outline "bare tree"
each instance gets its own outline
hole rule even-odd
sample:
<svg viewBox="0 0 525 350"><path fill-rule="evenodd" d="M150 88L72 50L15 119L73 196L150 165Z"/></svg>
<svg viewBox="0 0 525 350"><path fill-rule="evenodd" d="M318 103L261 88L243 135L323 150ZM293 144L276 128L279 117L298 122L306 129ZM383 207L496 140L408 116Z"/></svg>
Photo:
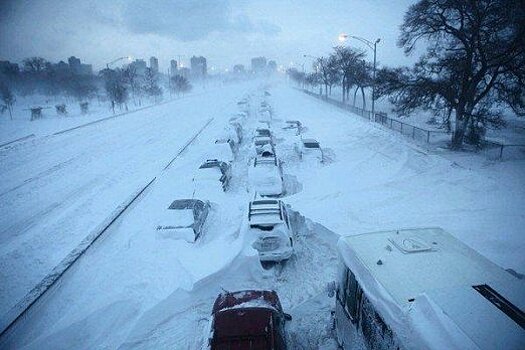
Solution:
<svg viewBox="0 0 525 350"><path fill-rule="evenodd" d="M123 71L123 77L125 82L129 85L134 104L137 105L137 97L138 99L138 105L140 106L142 101L141 100L141 90L142 78L137 71L136 66L132 65L128 65Z"/></svg>
<svg viewBox="0 0 525 350"><path fill-rule="evenodd" d="M31 73L39 74L44 72L49 65L48 61L41 57L32 57L23 60L23 66L25 71Z"/></svg>
<svg viewBox="0 0 525 350"><path fill-rule="evenodd" d="M497 127L503 124L499 106L508 105L517 115L525 115L524 87L525 83L525 8L523 0L420 0L409 8L405 16L398 44L410 55L418 41L426 40L429 44L426 52L412 68L403 68L383 70L380 74L380 94L389 95L399 112L409 113L418 108L430 109L439 104L454 113L455 123L451 143L451 149L460 149L467 133L473 134L471 138L479 140L488 124Z"/></svg>
<svg viewBox="0 0 525 350"><path fill-rule="evenodd" d="M162 95L162 90L159 85L158 82L158 75L155 71L150 68L147 68L145 74L144 79L144 83L143 88L146 94L154 98L155 103L157 103L158 97Z"/></svg>
<svg viewBox="0 0 525 350"><path fill-rule="evenodd" d="M356 88L354 92L353 104L355 107L356 99L357 91L361 91L362 99L362 108L366 110L366 100L364 90L372 85L373 79L370 73L373 69L371 64L363 60L363 61L356 63L356 64L352 73L352 77Z"/></svg>
<svg viewBox="0 0 525 350"><path fill-rule="evenodd" d="M342 101L344 102L348 100L349 94L351 87L355 85L356 81L356 71L361 63L365 59L365 54L363 51L348 47L339 46L334 48L335 52L335 56L337 59L338 64L342 80L341 82L342 86Z"/></svg>
<svg viewBox="0 0 525 350"><path fill-rule="evenodd" d="M323 57L319 57L316 61L317 66L319 71L319 75L322 82L325 88L325 97L328 97L328 87L330 84L330 73L329 62L329 58Z"/></svg>
<svg viewBox="0 0 525 350"><path fill-rule="evenodd" d="M8 85L2 82L0 82L0 96L6 108L9 112L10 117L11 121L13 119L12 114L12 107L16 100L16 99L14 95Z"/></svg>
<svg viewBox="0 0 525 350"><path fill-rule="evenodd" d="M116 70L104 69L102 73L105 83L105 89L109 99L110 99L113 112L115 114L115 105L118 105L122 110L122 105L125 105L126 110L128 109L126 103L128 99L128 91L121 72L120 70Z"/></svg>
<svg viewBox="0 0 525 350"><path fill-rule="evenodd" d="M314 89L322 83L321 74L316 72L311 72L313 73L306 74L306 76L305 80L306 84ZM319 92L322 93L322 91Z"/></svg>
<svg viewBox="0 0 525 350"><path fill-rule="evenodd" d="M299 86L303 86L305 81L305 73L301 72L294 68L288 68L286 72L287 74L290 78L292 80Z"/></svg>
<svg viewBox="0 0 525 350"><path fill-rule="evenodd" d="M191 90L193 88L192 87L188 80L184 77L180 75L175 75L170 78L171 80L171 87L172 91L178 95L183 94Z"/></svg>

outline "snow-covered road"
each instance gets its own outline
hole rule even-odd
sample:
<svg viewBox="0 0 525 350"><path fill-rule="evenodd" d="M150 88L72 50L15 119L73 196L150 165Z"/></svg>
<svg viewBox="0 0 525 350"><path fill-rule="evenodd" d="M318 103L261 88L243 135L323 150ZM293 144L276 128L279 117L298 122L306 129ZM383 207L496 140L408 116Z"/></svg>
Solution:
<svg viewBox="0 0 525 350"><path fill-rule="evenodd" d="M183 105L174 104L159 108L167 115L138 118L140 129L133 133L133 127L122 125L142 147L134 147L133 140L115 142L115 147L128 155L116 156L115 171L129 176L112 175L104 193L90 187L88 181L100 181L95 174L81 183L93 192L86 194L88 203L95 203L96 194L116 192L129 195L135 188L120 184L136 179L135 187L145 177L155 175L180 145L212 115L215 119L196 141L123 217L117 221L102 241L97 242L53 290L34 309L13 333L6 344L14 348L48 349L75 348L161 348L194 349L206 344L206 328L214 299L222 289L268 288L278 291L284 309L294 317L288 328L291 349L335 349L330 327L330 311L334 301L325 296L325 284L334 279L337 260L335 246L338 236L385 229L420 226L440 226L503 267L525 273L525 240L522 235L525 219L525 161L492 162L475 155L450 153L444 150L420 148L403 137L282 85L271 88L272 97L264 97L262 89L245 90L231 87L212 102L200 97ZM246 191L248 162L251 155L249 136L257 121L256 112L263 97L274 110L272 128L277 141L277 154L284 163L284 175L287 194L282 200L295 211L294 222L297 230L296 253L281 269L263 270L256 254L243 238L244 213L251 194ZM213 209L204 237L195 244L158 237L154 229L159 215L173 199L192 196L191 177L203 158L208 157L211 144L223 131L228 119L236 109L235 102L248 91L252 92L251 104L252 116L245 127L247 139L233 165L232 191L211 199ZM306 128L305 135L319 140L325 152L325 164L301 161L294 151L295 137L281 128L289 119L301 121ZM77 151L54 161L45 162L32 174L38 174L79 154L78 141L70 140ZM10 192L9 196L46 181L44 177ZM97 212L103 217L103 208L97 208L81 220L91 220ZM74 165L91 175L76 159L65 165ZM161 120L158 129L143 121ZM83 208L81 202L78 208L63 207L72 214ZM71 175L71 190L80 188ZM182 129L176 138L168 128ZM188 117L179 120L169 119L175 114ZM106 168L99 176L114 173ZM60 216L49 224L60 225ZM83 223L72 222L71 230ZM157 144L152 151L146 145ZM46 225L37 219L35 225ZM21 183L13 181L10 188ZM101 200L97 205L108 205Z"/></svg>
<svg viewBox="0 0 525 350"><path fill-rule="evenodd" d="M154 177L192 136L212 117L226 118L235 106L231 101L244 91L240 86L222 92L223 99L214 98L216 91L183 99L59 135L39 138L0 150L0 171L2 178L0 187L0 274L0 315L4 314L62 260L77 244L100 224L112 211L135 191Z"/></svg>

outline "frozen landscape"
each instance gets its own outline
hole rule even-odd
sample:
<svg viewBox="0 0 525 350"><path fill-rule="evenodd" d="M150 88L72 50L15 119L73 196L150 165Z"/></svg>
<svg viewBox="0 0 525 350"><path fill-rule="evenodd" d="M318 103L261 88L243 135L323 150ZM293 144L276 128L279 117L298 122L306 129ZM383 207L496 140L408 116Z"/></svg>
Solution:
<svg viewBox="0 0 525 350"><path fill-rule="evenodd" d="M4 182L2 206L10 206L2 227L8 227L12 234L2 245L2 279L14 284L2 284L2 305L4 314L133 192L156 176L156 181L137 200L35 306L3 344L9 348L199 348L207 343L205 330L213 301L221 290L276 289L286 310L293 316L288 335L297 348L336 348L329 319L334 300L327 297L326 285L336 277L338 236L384 229L407 227L440 226L502 267L523 273L525 244L521 229L525 223L525 160L500 162L487 160L476 154L454 154L449 151L422 147L401 136L315 99L282 83L246 83L229 86L218 100L210 93L184 99L60 135L38 138L2 150L3 172L15 182ZM276 138L276 151L283 163L285 194L282 199L293 211L293 224L297 231L296 254L279 268L262 269L255 250L245 240L247 202L253 198L247 182L248 163L254 152L249 138L261 117L257 108L263 99L271 105L273 113L269 121ZM248 95L250 112L243 122L244 141L236 151L230 191L207 198L213 206L203 236L194 244L159 236L155 229L160 216L172 200L192 197L192 178L199 165L213 154L213 141L225 135L229 119L239 112L236 102ZM318 139L324 150L324 163L299 159L294 147L299 137L284 129L286 120L301 120L304 134ZM212 121L168 169L162 170L179 149L213 117ZM44 153L46 147L62 150L21 165L21 160L34 150ZM35 187L50 194L30 198Z"/></svg>
<svg viewBox="0 0 525 350"><path fill-rule="evenodd" d="M0 299L0 349L261 349L384 350L525 348L525 8L520 0L437 0L299 2L203 1L79 1L0 2Z"/></svg>

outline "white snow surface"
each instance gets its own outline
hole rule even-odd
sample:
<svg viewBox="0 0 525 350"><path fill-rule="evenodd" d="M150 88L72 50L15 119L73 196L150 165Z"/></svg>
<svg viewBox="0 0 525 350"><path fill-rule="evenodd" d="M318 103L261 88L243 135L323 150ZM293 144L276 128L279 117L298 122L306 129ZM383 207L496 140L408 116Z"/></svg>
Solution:
<svg viewBox="0 0 525 350"><path fill-rule="evenodd" d="M525 160L494 162L480 156L418 146L401 136L283 85L258 87L254 84L225 86L221 94L210 93L188 98L61 135L37 139L0 151L2 178L0 204L2 208L0 257L1 315L47 273L51 268L135 189L158 174L158 180L62 278L0 346L24 349L147 349L156 348L197 349L206 346L213 302L221 290L276 289L285 311L294 317L287 327L290 349L336 349L330 313L335 301L325 296L326 283L335 279L337 264L336 242L339 236L405 227L440 226L500 266L525 273L524 237L525 215ZM260 116L257 111L263 98L271 105L272 113L264 113L264 119L271 120L278 156L283 162L285 198L280 198L293 209L292 223L297 232L292 259L269 270L262 269L256 252L244 237L248 204L254 194L247 192L249 159L253 154L250 138ZM232 189L215 198L203 234L195 244L159 238L155 233L156 219L172 200L191 197L193 174L212 149L231 116L240 111L236 102L249 95L250 115L242 121L245 139L232 164ZM324 163L301 162L294 148L294 140L283 128L286 120L298 120L323 145ZM214 121L166 172L160 171L175 153L212 116ZM264 89L270 89L272 97L264 97Z"/></svg>

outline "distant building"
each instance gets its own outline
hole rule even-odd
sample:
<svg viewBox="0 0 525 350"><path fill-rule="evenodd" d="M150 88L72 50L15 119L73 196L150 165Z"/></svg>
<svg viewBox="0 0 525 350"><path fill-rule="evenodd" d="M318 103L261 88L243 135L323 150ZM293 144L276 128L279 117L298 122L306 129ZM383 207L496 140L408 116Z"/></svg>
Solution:
<svg viewBox="0 0 525 350"><path fill-rule="evenodd" d="M200 57L193 56L190 60L192 76L197 79L201 79L206 77L207 75L207 62L205 57L201 56Z"/></svg>
<svg viewBox="0 0 525 350"><path fill-rule="evenodd" d="M190 69L186 67L182 67L178 70L178 74L187 79L189 79L190 73Z"/></svg>
<svg viewBox="0 0 525 350"><path fill-rule="evenodd" d="M72 74L77 75L91 75L92 73L92 65L84 64L82 64L80 59L79 59L74 56L72 56L68 58L69 69ZM65 68L64 64L66 63L61 61L57 65L61 66L56 68L60 70Z"/></svg>
<svg viewBox="0 0 525 350"><path fill-rule="evenodd" d="M157 58L152 56L150 59L150 68L151 68L153 72L158 73L159 71L159 67L158 60Z"/></svg>
<svg viewBox="0 0 525 350"><path fill-rule="evenodd" d="M60 61L57 63L52 65L52 68L55 72L60 73L67 73L70 71L70 67L68 63L63 62L65 61Z"/></svg>
<svg viewBox="0 0 525 350"><path fill-rule="evenodd" d="M252 71L257 73L262 72L264 72L266 69L266 62L267 62L265 57L255 57L257 58L252 58L251 63L251 67Z"/></svg>
<svg viewBox="0 0 525 350"><path fill-rule="evenodd" d="M244 65L240 64L238 64L233 67L233 73L236 74L243 74L245 73L245 69Z"/></svg>
<svg viewBox="0 0 525 350"><path fill-rule="evenodd" d="M176 75L178 71L178 68L177 61L173 59L170 62L170 75L172 76Z"/></svg>
<svg viewBox="0 0 525 350"><path fill-rule="evenodd" d="M145 61L141 59L137 59L132 62L131 62L129 66L133 67L138 75L144 76L147 66Z"/></svg>
<svg viewBox="0 0 525 350"><path fill-rule="evenodd" d="M68 58L69 67L74 74L76 74L80 71L80 67L81 63L80 59L79 59L74 56L72 56Z"/></svg>
<svg viewBox="0 0 525 350"><path fill-rule="evenodd" d="M268 71L272 72L276 72L277 70L277 64L274 60L270 60L267 65Z"/></svg>

